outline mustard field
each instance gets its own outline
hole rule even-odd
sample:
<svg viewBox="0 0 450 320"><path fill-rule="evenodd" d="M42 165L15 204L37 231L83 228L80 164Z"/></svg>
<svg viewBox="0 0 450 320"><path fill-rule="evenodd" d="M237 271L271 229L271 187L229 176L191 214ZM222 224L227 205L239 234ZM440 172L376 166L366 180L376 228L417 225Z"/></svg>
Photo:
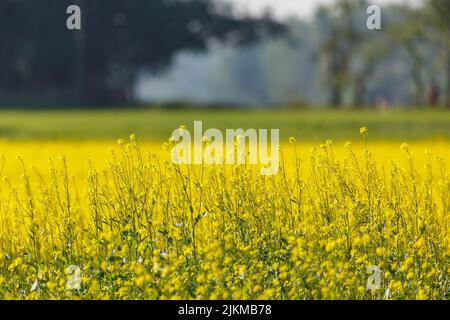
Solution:
<svg viewBox="0 0 450 320"><path fill-rule="evenodd" d="M260 176L258 171L246 166L175 165L170 162L169 150L162 148L162 142L141 141L133 135L118 143L114 140L0 140L0 251L0 299L444 299L449 298L450 250L450 202L449 141L434 139L414 140L408 144L397 141L372 140L361 130L361 136L351 143L327 141L320 143L284 139L281 149L281 167L275 176Z"/></svg>

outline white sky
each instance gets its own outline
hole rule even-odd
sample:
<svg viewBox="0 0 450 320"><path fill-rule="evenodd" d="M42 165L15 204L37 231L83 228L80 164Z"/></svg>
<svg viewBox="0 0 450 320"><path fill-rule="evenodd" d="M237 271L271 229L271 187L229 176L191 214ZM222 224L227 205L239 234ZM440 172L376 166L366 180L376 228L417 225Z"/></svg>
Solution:
<svg viewBox="0 0 450 320"><path fill-rule="evenodd" d="M224 0L232 3L236 6L237 10L257 14L263 12L268 6L272 9L276 17L283 18L289 16L295 15L303 17L309 17L320 4L328 4L333 2L336 0ZM393 3L420 3L422 0L373 0L369 3L383 5Z"/></svg>

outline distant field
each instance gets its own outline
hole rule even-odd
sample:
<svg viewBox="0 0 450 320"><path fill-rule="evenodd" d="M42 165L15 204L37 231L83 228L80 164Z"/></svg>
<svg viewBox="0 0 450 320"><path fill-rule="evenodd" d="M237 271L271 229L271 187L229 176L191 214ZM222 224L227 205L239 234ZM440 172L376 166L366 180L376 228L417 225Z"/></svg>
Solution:
<svg viewBox="0 0 450 320"><path fill-rule="evenodd" d="M168 138L173 130L182 124L192 127L194 120L202 120L205 128L280 128L282 140L292 136L303 140L318 141L330 138L334 140L358 140L358 127L367 126L370 130L370 139L391 140L450 139L450 112L439 111L429 112L388 112L318 111L252 111L220 110L216 111L190 110L165 111L161 110L112 110L94 111L75 111L0 111L0 139L13 140L27 140L31 139L56 140L64 139L75 140L108 140L127 135L133 131L142 139L160 141Z"/></svg>

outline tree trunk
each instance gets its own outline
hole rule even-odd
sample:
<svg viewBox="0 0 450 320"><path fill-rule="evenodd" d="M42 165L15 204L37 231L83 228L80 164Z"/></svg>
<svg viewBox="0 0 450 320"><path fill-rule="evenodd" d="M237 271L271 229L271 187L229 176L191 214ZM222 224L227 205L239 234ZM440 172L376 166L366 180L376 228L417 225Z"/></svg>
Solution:
<svg viewBox="0 0 450 320"><path fill-rule="evenodd" d="M410 56L413 62L412 77L415 89L414 99L415 107L422 107L424 99L425 93L425 88L422 77L422 72L423 66L421 58L415 47L413 42L409 41L406 44L406 49Z"/></svg>
<svg viewBox="0 0 450 320"><path fill-rule="evenodd" d="M330 102L332 108L336 109L340 107L342 103L342 97L340 85L335 84L331 89L331 93Z"/></svg>
<svg viewBox="0 0 450 320"><path fill-rule="evenodd" d="M413 80L415 88L415 95L414 99L415 107L422 107L423 105L424 97L424 93L425 91L423 82L421 76L420 71L414 68L413 75Z"/></svg>
<svg viewBox="0 0 450 320"><path fill-rule="evenodd" d="M354 107L359 109L365 106L366 85L366 77L364 76L360 76L362 77L357 77L357 80L355 85L355 89L353 101L353 105Z"/></svg>
<svg viewBox="0 0 450 320"><path fill-rule="evenodd" d="M329 72L330 82L330 103L333 108L336 109L340 107L342 103L342 85L341 76L342 70L341 62L339 54L338 49L335 49L336 51L332 53L330 64Z"/></svg>
<svg viewBox="0 0 450 320"><path fill-rule="evenodd" d="M447 66L447 82L445 96L445 103L446 107L450 109L450 52L448 53Z"/></svg>
<svg viewBox="0 0 450 320"><path fill-rule="evenodd" d="M74 86L77 103L81 104L85 102L86 94L85 90L86 72L86 62L85 58L86 50L84 23L84 10L83 12L84 4L84 0L77 0L76 3L81 8L82 12L81 20L82 22L81 30L74 31L75 50L74 73Z"/></svg>
<svg viewBox="0 0 450 320"><path fill-rule="evenodd" d="M372 74L376 64L373 60L367 61L365 66L355 78L355 84L354 82L355 89L353 101L354 107L359 108L366 107L366 98L367 84L368 76Z"/></svg>

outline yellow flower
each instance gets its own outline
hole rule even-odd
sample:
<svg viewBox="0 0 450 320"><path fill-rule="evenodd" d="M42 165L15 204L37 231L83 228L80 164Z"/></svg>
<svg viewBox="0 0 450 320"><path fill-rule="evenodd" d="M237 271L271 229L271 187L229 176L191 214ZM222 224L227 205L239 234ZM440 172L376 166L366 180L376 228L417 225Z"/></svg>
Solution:
<svg viewBox="0 0 450 320"><path fill-rule="evenodd" d="M361 127L360 130L360 135L364 138L368 136L368 128L366 127Z"/></svg>
<svg viewBox="0 0 450 320"><path fill-rule="evenodd" d="M139 287L143 286L143 285L145 282L145 278L144 276L140 276L135 279L135 284Z"/></svg>
<svg viewBox="0 0 450 320"><path fill-rule="evenodd" d="M409 147L407 143L402 143L400 147L402 149L400 150L407 151Z"/></svg>
<svg viewBox="0 0 450 320"><path fill-rule="evenodd" d="M418 294L417 292L416 299L419 300L425 300L427 299L427 295L425 290L423 289L419 289Z"/></svg>
<svg viewBox="0 0 450 320"><path fill-rule="evenodd" d="M18 267L22 266L23 260L21 257L17 257L19 258L14 259L10 265L8 267L8 271L12 272L13 271Z"/></svg>
<svg viewBox="0 0 450 320"><path fill-rule="evenodd" d="M52 281L48 281L45 285L50 291L54 290L57 286L57 284Z"/></svg>

